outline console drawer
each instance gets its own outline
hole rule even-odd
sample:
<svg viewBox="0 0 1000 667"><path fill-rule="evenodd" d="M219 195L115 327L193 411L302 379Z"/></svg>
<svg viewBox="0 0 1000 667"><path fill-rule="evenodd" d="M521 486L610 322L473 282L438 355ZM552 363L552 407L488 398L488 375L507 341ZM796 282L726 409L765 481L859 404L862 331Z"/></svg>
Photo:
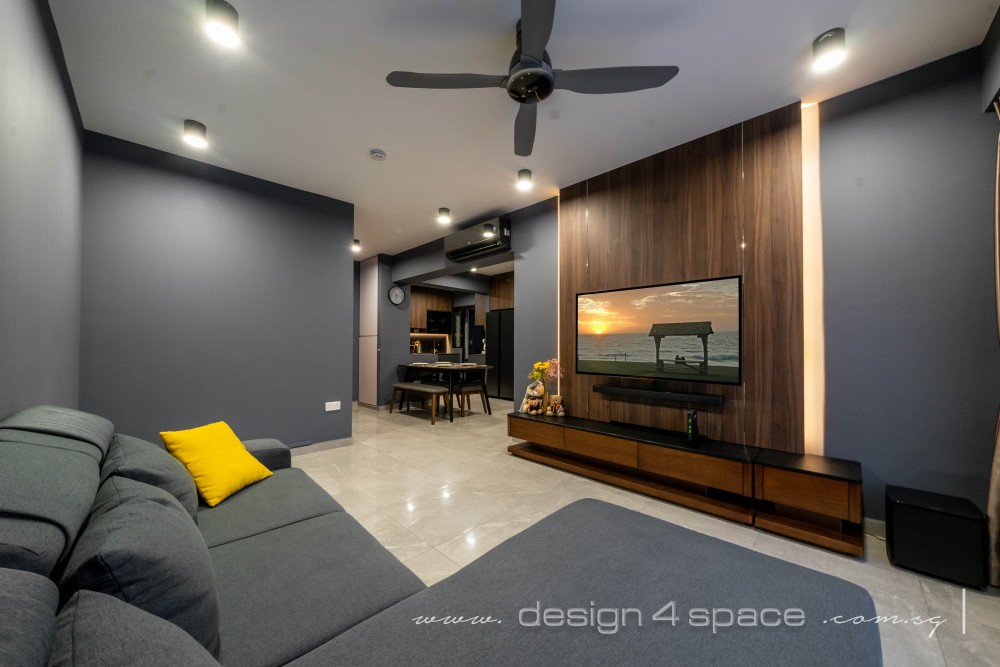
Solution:
<svg viewBox="0 0 1000 667"><path fill-rule="evenodd" d="M637 443L629 440L572 429L568 431L564 443L564 449L569 452L603 461L633 468L637 466Z"/></svg>
<svg viewBox="0 0 1000 667"><path fill-rule="evenodd" d="M648 472L669 477L734 493L748 495L753 492L749 486L749 476L743 468L749 468L749 464L652 445L639 444L638 455L639 468Z"/></svg>
<svg viewBox="0 0 1000 667"><path fill-rule="evenodd" d="M508 419L508 436L555 448L564 449L564 428L560 426L521 419Z"/></svg>
<svg viewBox="0 0 1000 667"><path fill-rule="evenodd" d="M850 482L757 465L757 496L761 499L836 518L860 522L860 507L858 503L858 512L852 512Z"/></svg>

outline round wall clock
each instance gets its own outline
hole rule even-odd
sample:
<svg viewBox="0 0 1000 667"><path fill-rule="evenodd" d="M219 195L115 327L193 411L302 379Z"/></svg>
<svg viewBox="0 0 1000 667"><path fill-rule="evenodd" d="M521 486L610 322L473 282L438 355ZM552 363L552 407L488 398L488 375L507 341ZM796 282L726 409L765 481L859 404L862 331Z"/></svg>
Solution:
<svg viewBox="0 0 1000 667"><path fill-rule="evenodd" d="M392 286L388 291L388 298L391 303L395 305L399 305L404 301L405 297L405 291L401 287L397 286Z"/></svg>

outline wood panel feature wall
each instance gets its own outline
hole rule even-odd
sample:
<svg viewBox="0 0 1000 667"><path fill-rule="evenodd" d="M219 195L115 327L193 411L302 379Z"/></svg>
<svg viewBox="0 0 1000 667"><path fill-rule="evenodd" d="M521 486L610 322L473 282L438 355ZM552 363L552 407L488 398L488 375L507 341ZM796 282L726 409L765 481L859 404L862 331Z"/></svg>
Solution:
<svg viewBox="0 0 1000 667"><path fill-rule="evenodd" d="M475 293L474 298L474 324L477 326L485 326L486 322L486 295L478 293Z"/></svg>
<svg viewBox="0 0 1000 667"><path fill-rule="evenodd" d="M412 286L410 297L410 329L427 329L427 311L430 310L451 312L453 308L453 295L450 291L414 286Z"/></svg>
<svg viewBox="0 0 1000 667"><path fill-rule="evenodd" d="M576 293L739 275L743 275L743 384L736 386L670 381L661 384L672 391L724 395L722 408L699 407L699 429L709 438L799 453L803 452L802 224L800 108L792 105L565 188L560 192L560 354L566 374L560 386L569 414L604 421L618 421L673 430L685 430L687 406L651 401L610 399L591 390L596 383L643 389L649 381L575 374Z"/></svg>
<svg viewBox="0 0 1000 667"><path fill-rule="evenodd" d="M495 310L507 309L514 307L514 272L503 273L491 277L490 284L490 295L489 310Z"/></svg>

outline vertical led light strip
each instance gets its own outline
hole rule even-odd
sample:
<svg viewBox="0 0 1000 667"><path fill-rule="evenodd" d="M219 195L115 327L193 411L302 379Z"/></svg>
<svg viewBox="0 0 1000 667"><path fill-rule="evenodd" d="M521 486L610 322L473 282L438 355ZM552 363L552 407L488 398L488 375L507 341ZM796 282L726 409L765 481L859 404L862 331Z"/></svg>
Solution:
<svg viewBox="0 0 1000 667"><path fill-rule="evenodd" d="M823 455L825 427L825 351L822 212L821 202L819 105L814 104L801 109L802 146L803 258L803 285L804 383L804 449L807 454Z"/></svg>
<svg viewBox="0 0 1000 667"><path fill-rule="evenodd" d="M740 242L739 261L739 273L743 278L742 289L746 290L746 242L745 223L747 215L747 208L745 188L745 122L740 122L739 191L739 205L738 210ZM740 421L742 428L742 443L748 443L746 426L747 400L746 389L748 382L744 380L738 387L740 398L739 408L741 412ZM741 340L740 358L739 362L741 366L746 363L744 355L745 343ZM741 320L740 324L741 338L749 329L744 328L743 315L741 305ZM742 293L739 298L743 299Z"/></svg>
<svg viewBox="0 0 1000 667"><path fill-rule="evenodd" d="M562 326L561 309L562 300L561 269L562 242L561 239L561 189L556 197L557 203L557 218L556 277L556 308L557 318L556 341L556 358L559 359L559 367L565 374L565 359L561 345L561 330ZM562 395L561 379L557 377L557 394Z"/></svg>
<svg viewBox="0 0 1000 667"><path fill-rule="evenodd" d="M990 550L989 578L992 586L1000 586L1000 411L998 411L987 506L988 514L988 531ZM994 270L997 328L1000 335L1000 136L998 136L994 199ZM1000 119L1000 103L994 101L994 109ZM964 614L963 616L963 634L964 632Z"/></svg>

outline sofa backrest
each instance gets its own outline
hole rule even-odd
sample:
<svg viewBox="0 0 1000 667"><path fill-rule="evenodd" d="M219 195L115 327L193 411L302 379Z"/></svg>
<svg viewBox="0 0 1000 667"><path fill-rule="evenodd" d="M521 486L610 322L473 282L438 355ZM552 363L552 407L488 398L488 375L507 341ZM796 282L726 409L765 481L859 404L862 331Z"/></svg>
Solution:
<svg viewBox="0 0 1000 667"><path fill-rule="evenodd" d="M66 556L88 516L99 485L101 464L114 432L112 423L101 417L74 410L50 406L37 406L12 415L0 422L0 559L0 567L24 570L49 576Z"/></svg>

